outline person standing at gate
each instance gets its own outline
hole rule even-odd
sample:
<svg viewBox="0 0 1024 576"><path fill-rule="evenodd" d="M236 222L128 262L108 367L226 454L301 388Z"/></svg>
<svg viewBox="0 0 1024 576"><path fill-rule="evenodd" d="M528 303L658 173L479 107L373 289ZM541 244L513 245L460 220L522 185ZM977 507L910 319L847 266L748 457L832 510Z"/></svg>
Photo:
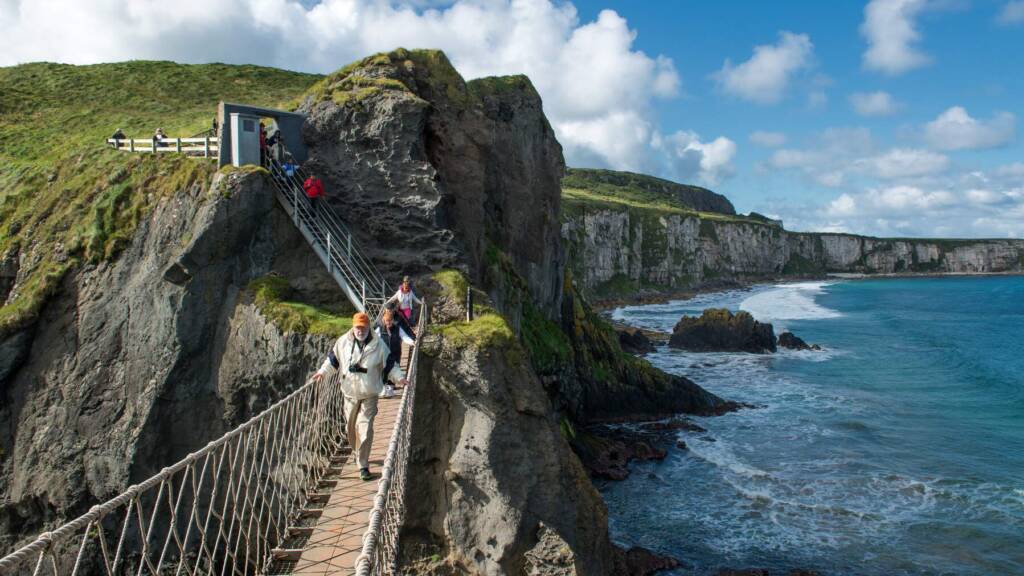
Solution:
<svg viewBox="0 0 1024 576"><path fill-rule="evenodd" d="M409 324L413 324L413 306L422 304L422 300L418 298L412 289L409 277L407 275L403 277L402 283L395 295L388 299L384 306L396 302L398 302L399 312Z"/></svg>
<svg viewBox="0 0 1024 576"><path fill-rule="evenodd" d="M311 204L314 215L318 214L320 209L320 203L325 195L322 181L314 174L310 174L303 184L304 191Z"/></svg>
<svg viewBox="0 0 1024 576"><path fill-rule="evenodd" d="M408 383L399 363L395 363L385 374L384 370L389 352L388 345L372 333L368 314L360 312L353 315L353 327L336 341L320 368L313 376L313 380L319 382L337 372L341 374L340 383L344 399L344 410L347 438L358 463L361 479L365 481L373 479L369 469L369 459L373 438L373 425L377 410L378 398L383 390L384 378L395 384L407 387Z"/></svg>
<svg viewBox="0 0 1024 576"><path fill-rule="evenodd" d="M111 137L111 139L115 140L113 147L116 149L120 147L120 141L126 139L126 135L121 128L117 128Z"/></svg>
<svg viewBox="0 0 1024 576"><path fill-rule="evenodd" d="M393 386L388 382L386 376L394 365L401 363L402 349L403 342L411 346L415 345L415 333L402 315L395 313L392 306L387 306L383 311L381 320L376 328L377 336L387 345L389 352L382 375L384 388L382 398L390 398L394 396Z"/></svg>

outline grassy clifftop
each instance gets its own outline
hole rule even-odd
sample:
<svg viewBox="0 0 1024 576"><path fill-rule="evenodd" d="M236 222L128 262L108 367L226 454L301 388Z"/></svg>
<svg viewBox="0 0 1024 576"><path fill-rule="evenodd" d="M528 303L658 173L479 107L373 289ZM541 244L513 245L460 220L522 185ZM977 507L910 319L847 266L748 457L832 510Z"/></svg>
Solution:
<svg viewBox="0 0 1024 576"><path fill-rule="evenodd" d="M216 167L213 161L188 159L171 154L158 157L114 151L103 142L118 127L132 138L148 138L157 127L163 127L169 136L189 136L208 128L220 99L275 107L301 94L321 77L255 66L185 65L169 62L137 61L85 66L39 63L0 68L0 257L9 276L15 267L18 279L0 312L0 335L31 321L45 298L68 270L86 260L95 262L114 257L126 243L140 220L163 195L208 181ZM8 276L5 291L14 279Z"/></svg>
<svg viewBox="0 0 1024 576"><path fill-rule="evenodd" d="M727 216L735 216L735 209L729 200L724 196L698 186L682 184L647 175L629 172L598 169L569 168L563 180L563 189L571 191L574 197L585 198L600 199L688 212L698 212L711 213Z"/></svg>

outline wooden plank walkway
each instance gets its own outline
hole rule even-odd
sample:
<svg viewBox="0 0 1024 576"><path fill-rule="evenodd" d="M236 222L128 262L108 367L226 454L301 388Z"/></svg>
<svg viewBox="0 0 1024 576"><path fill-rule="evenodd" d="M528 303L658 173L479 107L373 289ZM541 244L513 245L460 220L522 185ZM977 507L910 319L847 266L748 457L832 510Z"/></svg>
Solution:
<svg viewBox="0 0 1024 576"><path fill-rule="evenodd" d="M405 390L399 389L393 398L379 398L378 403L378 412L374 422L374 436L370 459L370 467L375 479L370 481L360 481L358 466L352 454L348 455L339 475L331 480L338 481L330 490L330 495L300 558L291 570L290 574L303 576L348 575L355 574L355 563L362 550L362 539L369 522L369 516L378 487L379 476ZM407 368L411 347L403 345L402 366Z"/></svg>

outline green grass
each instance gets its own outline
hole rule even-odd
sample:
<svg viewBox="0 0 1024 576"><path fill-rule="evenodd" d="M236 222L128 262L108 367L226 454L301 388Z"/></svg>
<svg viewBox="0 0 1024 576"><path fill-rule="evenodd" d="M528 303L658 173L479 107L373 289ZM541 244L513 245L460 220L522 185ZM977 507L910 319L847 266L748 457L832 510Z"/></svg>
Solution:
<svg viewBox="0 0 1024 576"><path fill-rule="evenodd" d="M446 269L437 272L432 276L433 280L439 284L442 288L443 294L447 299L457 302L463 305L465 304L467 290L469 286L469 282L462 272L450 269Z"/></svg>
<svg viewBox="0 0 1024 576"><path fill-rule="evenodd" d="M576 188L569 186L574 181L563 178L561 195L564 215L569 216L588 210L601 209L631 209L655 212L659 214L674 214L697 217L704 220L747 223L764 226L770 225L762 221L741 216L710 212L697 211L671 199L638 191L605 186L597 188Z"/></svg>
<svg viewBox="0 0 1024 576"><path fill-rule="evenodd" d="M453 322L439 326L437 330L442 336L457 346L468 346L482 349L494 347L503 348L515 342L515 336L505 319L497 313L486 313L475 317L471 322L461 321Z"/></svg>
<svg viewBox="0 0 1024 576"><path fill-rule="evenodd" d="M314 102L330 100L341 106L360 107L368 99L388 90L401 92L417 99L421 93L436 106L448 103L463 107L469 105L471 101L466 84L448 60L444 53L438 50L409 50L401 48L389 52L375 54L348 65L324 78L309 88L308 92L291 102L296 106L309 96Z"/></svg>
<svg viewBox="0 0 1024 576"><path fill-rule="evenodd" d="M195 184L207 185L217 165L211 160L188 159L171 153L157 156L114 151L104 141L117 127L133 138L149 138L156 127L163 127L169 136L190 136L209 127L219 100L275 107L303 92L321 77L255 66L187 65L152 60L84 66L38 63L0 68L0 255L19 250L22 255L22 279L0 311L0 337L33 321L39 309L67 271L84 262L97 262L114 258L127 246L138 224L162 198Z"/></svg>
<svg viewBox="0 0 1024 576"><path fill-rule="evenodd" d="M252 281L246 288L261 313L284 332L318 334L337 338L352 328L352 311L344 303L333 309L321 308L310 304L292 300L296 293L285 278L275 275L268 275Z"/></svg>

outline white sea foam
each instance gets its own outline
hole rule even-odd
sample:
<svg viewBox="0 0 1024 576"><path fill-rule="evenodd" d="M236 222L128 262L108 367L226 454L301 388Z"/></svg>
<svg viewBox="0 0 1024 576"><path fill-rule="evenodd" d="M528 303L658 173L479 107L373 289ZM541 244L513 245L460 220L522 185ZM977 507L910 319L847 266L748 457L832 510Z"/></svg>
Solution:
<svg viewBox="0 0 1024 576"><path fill-rule="evenodd" d="M740 302L740 309L750 312L758 321L776 323L776 331L781 332L782 322L792 320L814 320L841 317L839 312L817 304L815 297L824 292L824 288L832 284L828 282L805 282L803 283L779 284L770 289L752 295Z"/></svg>

